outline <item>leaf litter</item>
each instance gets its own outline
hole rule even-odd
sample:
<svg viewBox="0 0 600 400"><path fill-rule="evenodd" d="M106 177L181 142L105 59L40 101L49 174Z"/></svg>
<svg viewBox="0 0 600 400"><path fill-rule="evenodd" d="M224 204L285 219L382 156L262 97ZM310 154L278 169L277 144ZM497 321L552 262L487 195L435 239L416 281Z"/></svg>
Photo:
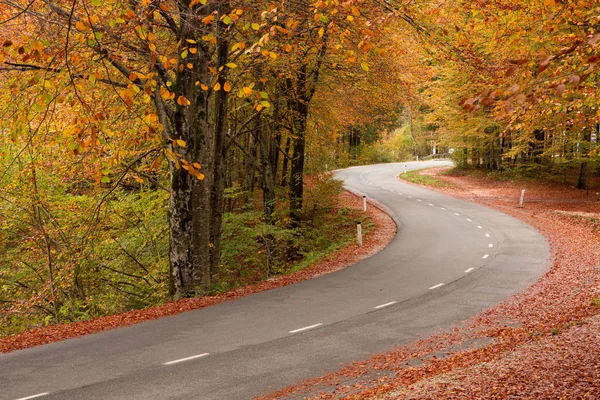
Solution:
<svg viewBox="0 0 600 400"><path fill-rule="evenodd" d="M588 194L565 185L536 182L527 184L524 208L518 207L522 184L514 182L496 182L480 177L439 175L440 169L424 172L452 185L448 187L434 189L458 198L481 204L509 214L533 226L549 241L552 257L550 270L526 290L449 330L362 361L353 363L327 375L307 380L261 398L266 399L302 398L327 399L535 399L545 398L568 399L600 399L600 231L596 216L600 211L600 204L595 193ZM477 340L483 341L477 346L467 346Z"/></svg>

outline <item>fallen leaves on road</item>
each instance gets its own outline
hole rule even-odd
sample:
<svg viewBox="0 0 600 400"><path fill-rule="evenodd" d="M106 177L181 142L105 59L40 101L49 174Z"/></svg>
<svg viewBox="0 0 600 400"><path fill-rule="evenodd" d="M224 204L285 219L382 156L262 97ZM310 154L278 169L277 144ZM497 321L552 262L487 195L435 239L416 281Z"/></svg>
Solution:
<svg viewBox="0 0 600 400"><path fill-rule="evenodd" d="M370 206L367 212L375 226L364 239L362 248L355 244L350 245L326 257L319 262L307 268L289 275L280 276L257 284L237 289L217 296L183 299L142 310L135 310L121 314L103 317L87 321L42 327L15 335L0 338L0 353L4 353L99 332L119 327L127 326L139 323L206 307L252 294L284 286L302 281L339 270L354 264L382 250L394 237L396 230L396 225L389 216L377 208ZM363 209L362 198L345 191L340 197L340 206L356 209Z"/></svg>
<svg viewBox="0 0 600 400"><path fill-rule="evenodd" d="M366 399L498 399L517 398L522 399L559 398L569 399L600 398L600 302L600 276L600 232L595 214L600 213L600 205L594 192L590 195L564 185L528 183L524 208L518 208L521 186L510 182L500 183L479 178L467 177L437 176L453 186L437 190L499 210L527 222L541 232L551 245L552 267L541 279L526 290L451 330L350 365L339 371L303 382L262 398ZM467 345L477 340L490 342L472 349Z"/></svg>

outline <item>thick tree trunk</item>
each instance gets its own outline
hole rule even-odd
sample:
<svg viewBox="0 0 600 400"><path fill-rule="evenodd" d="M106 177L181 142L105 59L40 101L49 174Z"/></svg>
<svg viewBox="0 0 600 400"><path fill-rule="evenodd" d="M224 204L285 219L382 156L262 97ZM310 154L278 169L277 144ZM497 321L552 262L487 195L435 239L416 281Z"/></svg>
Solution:
<svg viewBox="0 0 600 400"><path fill-rule="evenodd" d="M290 211L292 220L296 223L299 222L303 204L303 193L304 171L305 157L306 135L307 109L300 104L298 104L300 111L296 118L294 125L293 149L293 153L291 165L290 182Z"/></svg>
<svg viewBox="0 0 600 400"><path fill-rule="evenodd" d="M209 238L205 229L202 233L202 217L200 200L203 196L204 183L189 174L184 170L171 164L171 195L169 205L170 257L172 294L176 297L187 297L195 295L199 291L207 291L210 287L210 271L207 257L202 256L203 243L209 242L200 238Z"/></svg>

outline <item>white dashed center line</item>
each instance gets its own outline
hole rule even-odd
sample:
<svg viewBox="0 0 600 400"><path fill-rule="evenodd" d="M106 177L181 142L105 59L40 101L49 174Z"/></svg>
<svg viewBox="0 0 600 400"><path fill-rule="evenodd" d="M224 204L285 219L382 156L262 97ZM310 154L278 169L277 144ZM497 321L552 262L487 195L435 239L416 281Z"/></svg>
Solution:
<svg viewBox="0 0 600 400"><path fill-rule="evenodd" d="M15 400L28 400L38 398L44 396L49 395L49 392L43 392L45 393L41 393L25 397L23 397Z"/></svg>
<svg viewBox="0 0 600 400"><path fill-rule="evenodd" d="M489 246L489 248L493 248L494 246L494 245L490 243Z"/></svg>
<svg viewBox="0 0 600 400"><path fill-rule="evenodd" d="M489 256L489 254L485 254L483 257L483 259L487 259Z"/></svg>
<svg viewBox="0 0 600 400"><path fill-rule="evenodd" d="M320 323L297 329L289 331L289 333L297 333L313 329L323 325L323 323Z"/></svg>
<svg viewBox="0 0 600 400"><path fill-rule="evenodd" d="M417 199L418 202L422 202L422 200L421 199Z"/></svg>
<svg viewBox="0 0 600 400"><path fill-rule="evenodd" d="M486 237L489 238L491 237L491 235L486 233Z"/></svg>
<svg viewBox="0 0 600 400"><path fill-rule="evenodd" d="M388 303L387 303L374 307L374 309L380 309L391 306L392 305L397 304L397 301L393 301Z"/></svg>
<svg viewBox="0 0 600 400"><path fill-rule="evenodd" d="M429 202L429 206L434 206L434 204L430 203Z"/></svg>
<svg viewBox="0 0 600 400"><path fill-rule="evenodd" d="M201 354L184 358L167 362L162 365L171 365L175 364L192 360L208 356L210 354L208 353L205 353Z"/></svg>
<svg viewBox="0 0 600 400"><path fill-rule="evenodd" d="M460 216L460 214L458 213L453 213L457 216Z"/></svg>
<svg viewBox="0 0 600 400"><path fill-rule="evenodd" d="M464 271L465 273L469 273L473 271L474 269L475 268L470 268Z"/></svg>
<svg viewBox="0 0 600 400"><path fill-rule="evenodd" d="M443 207L441 207L441 211L442 210L446 211L447 209Z"/></svg>
<svg viewBox="0 0 600 400"><path fill-rule="evenodd" d="M433 290L441 287L444 286L444 283L440 283L440 284L430 287L429 290Z"/></svg>
<svg viewBox="0 0 600 400"><path fill-rule="evenodd" d="M483 229L483 227L481 226L477 226L478 229Z"/></svg>
<svg viewBox="0 0 600 400"><path fill-rule="evenodd" d="M468 222L472 222L472 220L468 218L466 219Z"/></svg>

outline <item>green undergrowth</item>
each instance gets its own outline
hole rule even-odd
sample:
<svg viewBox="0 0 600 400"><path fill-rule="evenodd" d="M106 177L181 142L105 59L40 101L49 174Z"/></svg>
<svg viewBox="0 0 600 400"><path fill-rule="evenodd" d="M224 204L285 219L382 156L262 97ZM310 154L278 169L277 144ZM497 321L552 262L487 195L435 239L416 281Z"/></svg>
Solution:
<svg viewBox="0 0 600 400"><path fill-rule="evenodd" d="M401 173L400 178L404 180L412 183L426 186L437 187L449 187L452 186L448 183L436 178L436 177L428 175L421 175L421 171L409 171L406 173Z"/></svg>
<svg viewBox="0 0 600 400"><path fill-rule="evenodd" d="M305 207L300 225L295 228L285 213L276 216L274 224L265 224L262 211L249 211L225 214L223 229L221 271L213 289L215 293L221 293L236 288L259 282L273 277L297 272L313 265L332 253L356 240L356 221L362 222L363 230L365 234L372 230L373 222L360 211L339 206L337 200L342 191L341 181L327 180L307 189Z"/></svg>
<svg viewBox="0 0 600 400"><path fill-rule="evenodd" d="M30 329L56 323L68 323L150 307L169 301L168 225L167 220L168 192L147 189L135 191L127 190L117 191L104 201L98 215L94 214L100 198L98 194L77 194L56 190L41 200L47 220L36 224L35 215L20 211L32 207L15 192L14 202L0 202L0 336L15 334ZM359 211L340 206L337 202L342 189L341 182L327 177L313 181L305 190L305 205L300 224L293 224L288 215L285 204L279 204L274 224L266 224L262 210L241 209L225 214L223 224L221 271L213 277L213 295L278 276L288 274L307 268L333 252L356 240L356 221L361 221L366 234L372 227L372 222ZM44 232L50 249L49 260Z"/></svg>

